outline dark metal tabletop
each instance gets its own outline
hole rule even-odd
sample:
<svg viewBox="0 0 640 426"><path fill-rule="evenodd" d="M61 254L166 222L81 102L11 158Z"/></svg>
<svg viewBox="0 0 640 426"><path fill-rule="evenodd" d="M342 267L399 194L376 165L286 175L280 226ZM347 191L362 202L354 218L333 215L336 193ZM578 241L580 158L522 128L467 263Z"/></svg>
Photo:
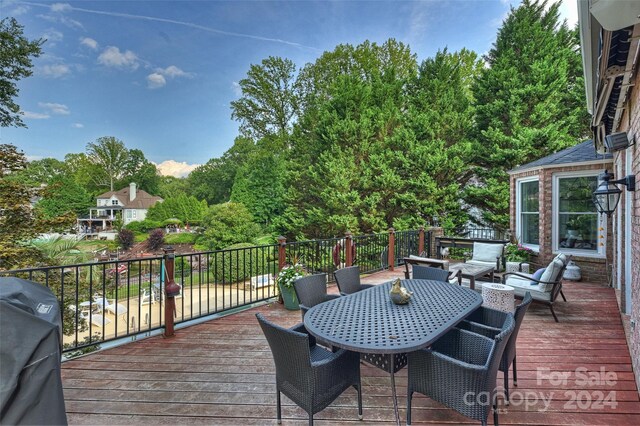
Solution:
<svg viewBox="0 0 640 426"><path fill-rule="evenodd" d="M429 346L436 340L482 304L482 296L474 291L452 284L428 280L402 280L402 285L414 293L409 303L405 305L395 305L389 298L391 282L316 305L305 314L304 325L312 335L328 342L337 347L364 353L390 354L414 351Z"/></svg>

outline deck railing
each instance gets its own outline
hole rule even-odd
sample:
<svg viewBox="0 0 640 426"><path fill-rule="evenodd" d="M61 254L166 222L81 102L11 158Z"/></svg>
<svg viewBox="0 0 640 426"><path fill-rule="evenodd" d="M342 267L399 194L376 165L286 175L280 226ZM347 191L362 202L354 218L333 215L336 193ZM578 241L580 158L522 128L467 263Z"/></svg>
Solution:
<svg viewBox="0 0 640 426"><path fill-rule="evenodd" d="M172 249L167 250L165 255L126 260L117 260L6 271L0 271L0 276L13 276L41 283L51 289L60 301L62 316L64 352L88 351L100 344L124 338L132 338L149 333L173 330L173 325L224 312L258 302L273 300L278 294L276 279L279 270L294 259L301 263L309 273L326 273L332 282L335 269L358 264L362 273L369 273L400 265L404 256L418 254L420 248L430 254L430 231L416 230L354 236L347 232L345 237L293 242L287 242L282 236L277 244L254 246L180 255L174 255ZM180 293L173 297L167 297L164 286L175 281L180 287ZM170 277L168 271L175 271Z"/></svg>

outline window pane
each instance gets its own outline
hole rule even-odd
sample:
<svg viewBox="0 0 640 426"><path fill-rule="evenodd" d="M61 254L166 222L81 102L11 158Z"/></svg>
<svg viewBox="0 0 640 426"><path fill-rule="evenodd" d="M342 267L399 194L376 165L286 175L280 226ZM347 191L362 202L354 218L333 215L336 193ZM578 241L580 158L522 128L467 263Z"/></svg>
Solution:
<svg viewBox="0 0 640 426"><path fill-rule="evenodd" d="M526 244L539 245L539 215L536 213L532 214L521 214L521 230L520 243Z"/></svg>
<svg viewBox="0 0 640 426"><path fill-rule="evenodd" d="M592 195L597 186L597 176L586 177L565 178L559 179L559 212L563 213L570 212L597 212L592 199Z"/></svg>
<svg viewBox="0 0 640 426"><path fill-rule="evenodd" d="M521 193L521 212L539 212L539 192L538 190L539 186L538 181L532 181L530 182L525 182L521 183L520 191Z"/></svg>
<svg viewBox="0 0 640 426"><path fill-rule="evenodd" d="M561 213L559 216L559 246L562 248L568 248L597 251L598 247L598 219L597 214L577 214Z"/></svg>

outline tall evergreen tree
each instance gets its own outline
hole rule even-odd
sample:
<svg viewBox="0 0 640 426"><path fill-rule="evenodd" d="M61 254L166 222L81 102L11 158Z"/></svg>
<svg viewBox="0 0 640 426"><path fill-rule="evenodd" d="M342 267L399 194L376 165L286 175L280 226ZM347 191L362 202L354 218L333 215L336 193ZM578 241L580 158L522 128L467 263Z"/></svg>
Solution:
<svg viewBox="0 0 640 426"><path fill-rule="evenodd" d="M509 180L506 171L575 144L584 138L588 131L588 117L584 105L583 81L577 29L572 30L559 20L559 2L547 7L547 1L524 0L520 6L512 10L500 29L493 47L485 57L486 65L473 88L476 104L477 133L473 147L475 171L480 184L466 187L467 200L482 211L480 220L504 229L508 227Z"/></svg>

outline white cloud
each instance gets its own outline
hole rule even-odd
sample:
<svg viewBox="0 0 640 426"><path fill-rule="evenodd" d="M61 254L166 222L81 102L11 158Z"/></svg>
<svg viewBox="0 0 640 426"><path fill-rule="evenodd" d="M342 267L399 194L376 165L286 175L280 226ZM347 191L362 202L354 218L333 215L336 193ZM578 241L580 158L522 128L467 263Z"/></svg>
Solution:
<svg viewBox="0 0 640 426"><path fill-rule="evenodd" d="M39 102L38 105L39 107L48 111L48 113L55 115L69 115L70 113L69 109L66 105L57 103L49 103Z"/></svg>
<svg viewBox="0 0 640 426"><path fill-rule="evenodd" d="M46 119L50 118L50 115L41 113L31 112L27 111L23 111L22 114L24 118L29 119Z"/></svg>
<svg viewBox="0 0 640 426"><path fill-rule="evenodd" d="M72 9L71 5L67 3L55 3L50 6L51 11L54 12L62 12L71 11Z"/></svg>
<svg viewBox="0 0 640 426"><path fill-rule="evenodd" d="M56 13L52 15L50 14L39 14L36 16L49 22L62 24L70 28L75 29L83 29L84 31L84 26L80 22L69 17L61 13Z"/></svg>
<svg viewBox="0 0 640 426"><path fill-rule="evenodd" d="M15 8L14 8L10 14L15 17L22 15L28 12L30 9L28 6L24 5L19 5Z"/></svg>
<svg viewBox="0 0 640 426"><path fill-rule="evenodd" d="M158 169L161 174L166 176L185 177L192 171L201 164L188 164L185 162L177 162L173 160L166 160L161 163L156 165Z"/></svg>
<svg viewBox="0 0 640 426"><path fill-rule="evenodd" d="M242 95L242 91L239 83L235 81L233 81L232 84L232 89L234 93L236 96L240 96Z"/></svg>
<svg viewBox="0 0 640 426"><path fill-rule="evenodd" d="M175 65L171 65L166 68L156 68L155 72L147 76L147 85L149 89L157 89L163 87L167 84L167 79L180 78L190 78L194 75L192 73L188 73L182 70Z"/></svg>
<svg viewBox="0 0 640 426"><path fill-rule="evenodd" d="M175 65L171 65L164 69L160 68L155 71L167 77L173 78L178 77L191 77L190 73L185 72L176 66Z"/></svg>
<svg viewBox="0 0 640 426"><path fill-rule="evenodd" d="M139 60L136 54L129 50L121 52L118 47L113 46L109 46L98 56L98 62L106 66L120 68L129 68L133 70L137 69L139 66Z"/></svg>
<svg viewBox="0 0 640 426"><path fill-rule="evenodd" d="M80 129L85 127L84 126L82 123L74 123L71 126L74 128Z"/></svg>
<svg viewBox="0 0 640 426"><path fill-rule="evenodd" d="M95 40L91 38L87 37L84 37L80 39L81 46L82 45L83 45L95 50L98 48L98 42Z"/></svg>
<svg viewBox="0 0 640 426"><path fill-rule="evenodd" d="M147 84L149 89L157 89L162 87L166 85L166 80L163 75L162 75L158 73L153 73L147 76Z"/></svg>
<svg viewBox="0 0 640 426"><path fill-rule="evenodd" d="M65 64L55 64L51 65L45 65L39 69L39 74L40 74L46 77L57 78L63 77L71 72L71 70L69 66Z"/></svg>
<svg viewBox="0 0 640 426"><path fill-rule="evenodd" d="M50 47L51 46L64 39L63 38L63 33L54 29L48 29L43 35L42 37L48 41Z"/></svg>

